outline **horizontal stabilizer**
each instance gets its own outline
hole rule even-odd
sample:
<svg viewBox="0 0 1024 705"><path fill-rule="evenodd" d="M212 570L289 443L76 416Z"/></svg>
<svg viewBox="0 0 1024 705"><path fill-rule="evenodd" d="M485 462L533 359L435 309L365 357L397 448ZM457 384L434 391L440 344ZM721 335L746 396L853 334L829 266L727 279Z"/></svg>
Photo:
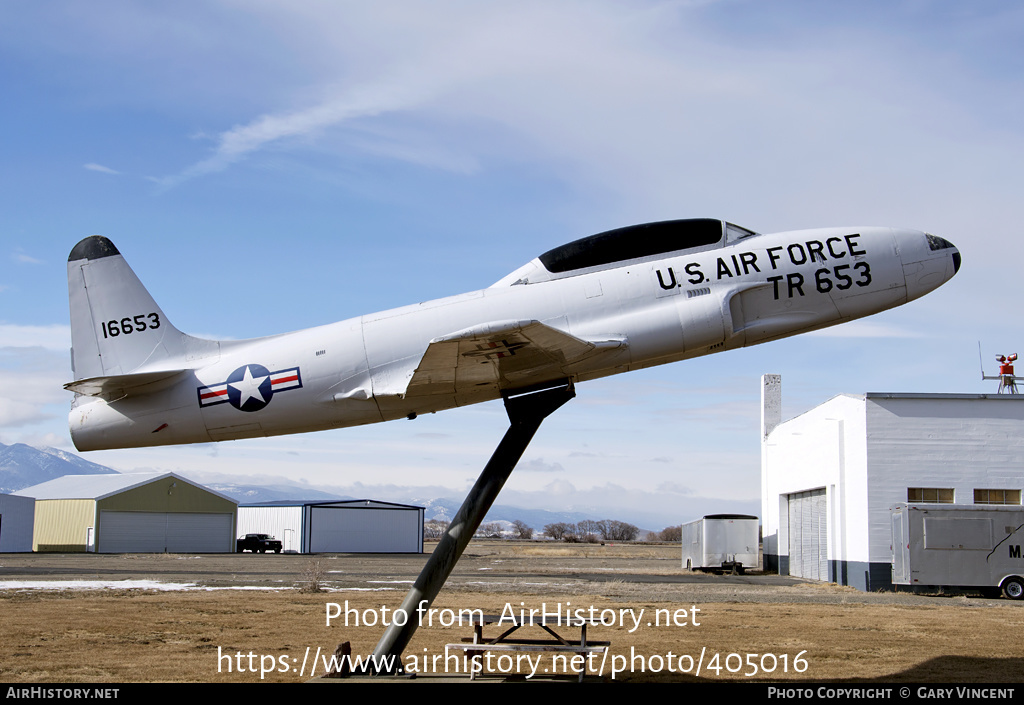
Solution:
<svg viewBox="0 0 1024 705"><path fill-rule="evenodd" d="M75 381L64 385L64 389L83 395L103 398L109 401L126 397L130 395L134 396L151 393L165 388L187 373L192 373L190 368L180 370L169 370L111 376L94 377Z"/></svg>
<svg viewBox="0 0 1024 705"><path fill-rule="evenodd" d="M575 365L605 351L623 348L626 344L623 338L597 341L584 340L535 320L512 320L486 323L433 339L428 346L405 391L406 397L436 394L458 394L477 391L482 387L491 387L503 390L514 389L542 380L571 377Z"/></svg>

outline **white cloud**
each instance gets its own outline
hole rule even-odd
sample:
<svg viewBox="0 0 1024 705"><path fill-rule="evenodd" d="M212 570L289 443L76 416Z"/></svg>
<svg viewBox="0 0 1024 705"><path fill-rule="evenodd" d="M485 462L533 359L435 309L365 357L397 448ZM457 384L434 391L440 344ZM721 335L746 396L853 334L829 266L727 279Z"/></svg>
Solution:
<svg viewBox="0 0 1024 705"><path fill-rule="evenodd" d="M67 433L62 434L50 432L35 433L19 430L16 440L6 442L8 443L15 442L24 443L36 448L55 448L72 452L76 451ZM65 417L62 413L59 418L62 423Z"/></svg>
<svg viewBox="0 0 1024 705"><path fill-rule="evenodd" d="M632 207L666 215L740 205L733 218L751 212L796 223L852 213L887 213L934 205L934 184L949 174L939 165L953 163L974 173L987 146L969 128L985 115L971 112L964 94L977 90L969 76L952 72L943 51L920 40L898 43L872 41L879 31L868 23L804 26L798 17L782 16L787 37L808 36L809 42L755 41L714 24L702 4L594 2L450 3L365 5L349 3L307 5L298 10L273 3L245 4L250 13L280 28L281 37L302 37L293 47L309 65L313 84L283 104L219 132L212 155L160 181L165 187L225 168L269 149L303 149L337 140L377 155L469 173L495 158L541 162L575 184L587 183L632 201ZM857 192L857 200L844 203L835 194ZM766 188L766 178L787 188Z"/></svg>
<svg viewBox="0 0 1024 705"><path fill-rule="evenodd" d="M563 466L556 462L547 462L542 458L536 458L526 461L522 461L516 465L516 472L538 472L543 473L564 472Z"/></svg>
<svg viewBox="0 0 1024 705"><path fill-rule="evenodd" d="M39 404L2 397L0 397L0 428L12 428L28 426L47 421L51 419L53 415L42 412Z"/></svg>
<svg viewBox="0 0 1024 705"><path fill-rule="evenodd" d="M44 437L61 437L65 440L48 445L66 445L66 437L59 432L66 428L67 408L72 396L61 387L71 377L68 368L66 351L59 352L24 341L29 344L22 347L0 346L0 424L5 442L20 442L33 443ZM7 330L8 326L0 326L0 342L5 343L12 342ZM39 335L30 335L31 340L39 341Z"/></svg>
<svg viewBox="0 0 1024 705"><path fill-rule="evenodd" d="M67 351L71 348L70 326L56 324L45 326L35 326L0 323L0 348L31 348L35 347L58 351Z"/></svg>
<svg viewBox="0 0 1024 705"><path fill-rule="evenodd" d="M303 43L321 45L320 51L339 67L336 74L321 75L320 98L305 105L269 112L219 133L213 155L174 175L157 180L166 186L223 169L256 152L289 140L294 146L321 139L327 130L355 122L363 126L351 144L394 158L462 171L475 171L479 160L464 148L493 152L494 127L509 135L521 133L545 150L556 144L561 155L572 145L586 148L606 137L610 126L636 135L622 120L644 114L667 120L666 110L684 91L663 91L663 86L680 77L644 41L663 19L659 11L625 10L612 4L553 7L547 4L485 5L446 4L427 6L406 2L399 13L346 6L336 11L320 5L316 13L282 16L281 7L264 3L256 12L289 25L302 25ZM424 132L399 134L381 118L410 115L435 122L430 144L423 141ZM457 152L437 145L438 134L454 138L453 126L463 138L484 129L483 143L471 138ZM716 92L731 82L708 78ZM385 139L366 139L366 133L385 135Z"/></svg>
<svg viewBox="0 0 1024 705"><path fill-rule="evenodd" d="M12 256L15 261L22 264L40 265L45 263L39 259L26 254L20 250L20 247Z"/></svg>
<svg viewBox="0 0 1024 705"><path fill-rule="evenodd" d="M574 485L570 482L566 480L557 480L544 486L544 492L548 494L560 497L563 497L575 494L577 491Z"/></svg>
<svg viewBox="0 0 1024 705"><path fill-rule="evenodd" d="M664 482L658 485L657 490L660 493L665 493L685 495L693 495L696 493L688 486L672 482Z"/></svg>
<svg viewBox="0 0 1024 705"><path fill-rule="evenodd" d="M111 168L95 163L88 163L83 165L83 168L92 171L113 175L118 175L122 173Z"/></svg>

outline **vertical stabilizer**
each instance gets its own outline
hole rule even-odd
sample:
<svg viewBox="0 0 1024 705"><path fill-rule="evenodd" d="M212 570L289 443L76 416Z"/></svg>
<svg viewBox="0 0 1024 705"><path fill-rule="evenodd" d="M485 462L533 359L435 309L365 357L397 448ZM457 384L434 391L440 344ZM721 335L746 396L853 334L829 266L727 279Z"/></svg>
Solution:
<svg viewBox="0 0 1024 705"><path fill-rule="evenodd" d="M69 254L68 273L72 342L72 366L75 380L183 367L185 362L186 337L172 325L111 241L101 236L91 236L78 243Z"/></svg>

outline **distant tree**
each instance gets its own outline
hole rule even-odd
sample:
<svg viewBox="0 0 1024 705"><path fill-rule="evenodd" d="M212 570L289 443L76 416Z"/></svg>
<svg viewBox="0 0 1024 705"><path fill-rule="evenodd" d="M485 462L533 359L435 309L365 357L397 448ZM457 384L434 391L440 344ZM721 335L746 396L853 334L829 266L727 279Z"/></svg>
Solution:
<svg viewBox="0 0 1024 705"><path fill-rule="evenodd" d="M512 525L514 533L516 538L527 540L532 539L534 531L532 527L531 527L521 520L515 520Z"/></svg>
<svg viewBox="0 0 1024 705"><path fill-rule="evenodd" d="M631 524L615 520L604 520L607 526L606 530L605 539L612 541L632 541L636 539L641 529Z"/></svg>
<svg viewBox="0 0 1024 705"><path fill-rule="evenodd" d="M556 541L565 540L570 531L570 525L563 522L557 522L543 526L544 534L549 538Z"/></svg>
<svg viewBox="0 0 1024 705"><path fill-rule="evenodd" d="M653 542L660 541L660 536L654 532L648 531L646 535L644 540L647 542Z"/></svg>
<svg viewBox="0 0 1024 705"><path fill-rule="evenodd" d="M565 542L576 543L582 541L585 534L582 531L579 524L575 523L576 524L567 524L565 532L562 537Z"/></svg>
<svg viewBox="0 0 1024 705"><path fill-rule="evenodd" d="M424 522L424 538L429 539L440 539L446 532L450 523L440 520L432 519Z"/></svg>
<svg viewBox="0 0 1024 705"><path fill-rule="evenodd" d="M573 534L576 541L581 542L593 543L597 542L598 538L602 533L602 529L601 522L590 520L582 520L575 525L575 530Z"/></svg>
<svg viewBox="0 0 1024 705"><path fill-rule="evenodd" d="M491 522L480 526L475 535L476 536L490 538L501 538L503 529L501 524L497 522Z"/></svg>
<svg viewBox="0 0 1024 705"><path fill-rule="evenodd" d="M666 542L681 542L681 525L677 525L664 528L658 536L659 540Z"/></svg>
<svg viewBox="0 0 1024 705"><path fill-rule="evenodd" d="M606 519L601 521L589 520L583 520L575 524L559 523L545 525L544 530L545 535L554 540L561 540L574 543L594 543L600 541L634 541L639 535L640 529L634 525L619 521Z"/></svg>

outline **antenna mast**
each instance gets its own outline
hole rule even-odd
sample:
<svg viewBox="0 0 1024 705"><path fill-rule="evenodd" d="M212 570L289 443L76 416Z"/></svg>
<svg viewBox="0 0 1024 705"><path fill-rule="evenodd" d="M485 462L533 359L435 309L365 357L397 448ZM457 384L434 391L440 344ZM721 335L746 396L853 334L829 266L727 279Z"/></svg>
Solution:
<svg viewBox="0 0 1024 705"><path fill-rule="evenodd" d="M984 374L984 369L982 364L982 380L999 380L998 394L1019 394L1016 381L1024 377L1019 377L1014 374L1014 367L1013 363L1017 360L1017 352L1009 355L996 354L996 359L999 364L999 373L995 376L988 376ZM981 347L979 341L979 360L981 363Z"/></svg>

